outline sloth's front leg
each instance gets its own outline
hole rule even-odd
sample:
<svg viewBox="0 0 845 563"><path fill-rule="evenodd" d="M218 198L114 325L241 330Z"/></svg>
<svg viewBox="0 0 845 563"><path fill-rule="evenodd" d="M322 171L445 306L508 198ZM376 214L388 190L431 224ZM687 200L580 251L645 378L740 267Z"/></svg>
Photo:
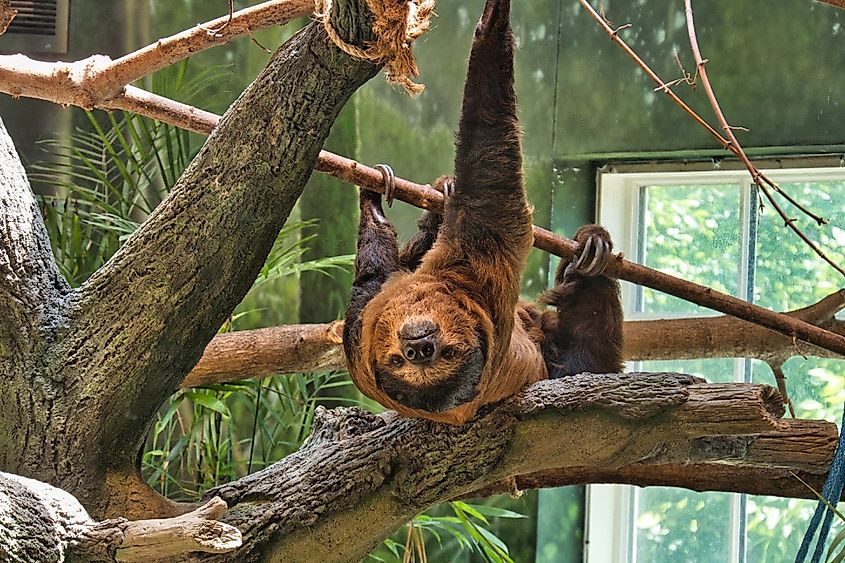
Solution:
<svg viewBox="0 0 845 563"><path fill-rule="evenodd" d="M385 216L381 203L382 195L361 188L359 196L360 215L354 280L344 328L344 349L348 359L353 360L360 353L359 346L361 327L361 313L369 301L377 294L390 275L399 269L399 256L395 230Z"/></svg>

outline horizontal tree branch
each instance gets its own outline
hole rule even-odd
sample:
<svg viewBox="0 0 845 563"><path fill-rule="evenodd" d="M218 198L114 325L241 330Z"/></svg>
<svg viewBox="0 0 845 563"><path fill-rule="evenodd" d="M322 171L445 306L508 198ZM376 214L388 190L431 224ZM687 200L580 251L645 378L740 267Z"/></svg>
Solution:
<svg viewBox="0 0 845 563"><path fill-rule="evenodd" d="M318 411L312 434L300 450L268 468L210 492L220 496L234 508L223 519L243 531L244 546L232 554L192 559L206 561L256 561L260 544L274 559L323 562L356 560L363 557L389 533L431 504L488 490L520 474L523 483L540 472L586 476L604 474L624 478L627 467L655 467L655 473L692 463L723 470L721 480L712 480L715 489L726 490L736 486L735 477L744 469L756 467L824 475L836 444L836 426L823 421L778 421L783 412L778 393L768 386L739 384L707 385L692 377L675 374L584 375L538 383L460 427L401 417L391 412L375 416L353 408ZM817 445L805 454L795 450L806 436L816 436Z"/></svg>
<svg viewBox="0 0 845 563"><path fill-rule="evenodd" d="M660 486L679 487L697 491L719 491L809 499L816 500L815 494L800 481L795 475L819 492L823 486L828 468L836 449L838 436L836 424L793 419L785 422L783 428L756 436L707 438L700 444L705 452L708 447L736 452L736 457L713 463L702 460L693 460L689 463L636 463L619 467L574 467L560 468L511 477L470 492L464 498L481 497L524 490L583 484L613 483L640 486Z"/></svg>
<svg viewBox="0 0 845 563"><path fill-rule="evenodd" d="M307 373L344 369L346 364L342 346L343 320L327 324L311 324L283 326L225 333L215 336L206 348L200 360L179 387L187 388L214 383L226 382L281 373Z"/></svg>
<svg viewBox="0 0 845 563"><path fill-rule="evenodd" d="M341 370L346 366L341 344L343 321L325 324L290 325L218 334L206 348L200 361L179 386L186 388L278 374ZM719 317L630 321L624 323L624 360L629 361L668 360L720 357L750 357L773 363L780 363L795 355L842 358L826 349L805 345L774 331L728 316ZM834 315L845 307L845 289L833 293L814 305L785 314L845 336L845 321L835 319Z"/></svg>

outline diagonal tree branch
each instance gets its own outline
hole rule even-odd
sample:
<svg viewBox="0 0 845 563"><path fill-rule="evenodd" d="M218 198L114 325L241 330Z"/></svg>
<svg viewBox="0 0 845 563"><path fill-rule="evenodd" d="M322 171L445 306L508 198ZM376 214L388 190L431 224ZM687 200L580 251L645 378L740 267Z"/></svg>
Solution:
<svg viewBox="0 0 845 563"><path fill-rule="evenodd" d="M683 299L811 343L839 354L845 355L845 337L824 330L807 323L770 311L736 298L623 259L620 256L608 273L636 284L647 286ZM97 106L106 109L122 109L167 122L196 132L209 133L216 127L219 119L213 114L128 86L124 94L102 102ZM328 173L346 181L376 191L383 191L384 184L381 172L352 160L321 150L315 169ZM396 186L396 197L413 205L436 210L442 208L442 196L430 186L397 179ZM558 236L545 229L534 226L535 247L562 257L571 257L577 250L575 242ZM16 81L12 75L7 81L0 80L0 92L7 88ZM717 136L722 136L701 120ZM677 98L667 87L665 92ZM20 90L13 90L13 94L21 95ZM581 1L588 7L586 0Z"/></svg>
<svg viewBox="0 0 845 563"><path fill-rule="evenodd" d="M845 355L845 337L812 325L799 319L795 319L714 290L626 260L619 256L608 272L622 279L667 293L697 304L800 339L838 354ZM212 132L218 123L215 115L159 96L145 93L146 103L133 105L133 110L150 117L201 133ZM384 180L380 171L350 159L322 150L314 169L332 175L354 185L378 192L384 192ZM437 210L442 209L442 195L428 184L424 185L397 178L394 197L418 207ZM577 244L540 227L534 226L534 246L561 257L571 258L577 250Z"/></svg>
<svg viewBox="0 0 845 563"><path fill-rule="evenodd" d="M140 420L152 420L152 413L198 359L203 348L251 286L277 235L305 184L331 124L350 94L379 70L375 65L348 57L327 41L323 29L312 24L279 51L264 71L225 115L218 127L165 200L111 260L84 284L74 310L74 333L87 336L84 343L75 342L67 350L67 363L79 357L101 357L105 362L85 378L93 396L121 396L126 410L110 407L103 414L107 420L137 413ZM114 436L120 447L138 448L144 429L133 429L130 441L124 435ZM141 365L141 372L114 377L129 365ZM352 29L365 29L365 15L359 21L345 22ZM361 44L368 36L352 38Z"/></svg>

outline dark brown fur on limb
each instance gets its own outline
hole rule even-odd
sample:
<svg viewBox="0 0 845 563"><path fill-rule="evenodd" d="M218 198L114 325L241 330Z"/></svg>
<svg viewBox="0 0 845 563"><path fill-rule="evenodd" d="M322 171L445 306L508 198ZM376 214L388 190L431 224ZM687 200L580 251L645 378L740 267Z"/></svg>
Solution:
<svg viewBox="0 0 845 563"><path fill-rule="evenodd" d="M609 233L596 224L580 228L576 236L578 255L560 263L553 288L543 294L542 301L554 308L541 312L530 304L518 303L521 278L532 242L531 212L527 202L522 174L522 153L513 73L514 39L510 26L510 0L488 0L474 33L456 145L455 178L445 177L438 182L447 198L442 216L428 210L419 222L420 231L400 253L395 232L381 208L381 195L363 189L360 194L360 219L354 281L344 329L344 348L351 378L365 395L402 414L461 425L474 416L479 407L505 399L534 381L583 373L615 373L621 371L622 317L618 281L601 275L613 254Z"/></svg>

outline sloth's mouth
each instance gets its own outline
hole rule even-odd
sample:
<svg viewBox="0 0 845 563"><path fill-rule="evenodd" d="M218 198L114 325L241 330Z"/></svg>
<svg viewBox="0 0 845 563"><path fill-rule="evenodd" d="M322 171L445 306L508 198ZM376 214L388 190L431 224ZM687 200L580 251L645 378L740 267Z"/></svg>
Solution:
<svg viewBox="0 0 845 563"><path fill-rule="evenodd" d="M479 384L484 365L484 354L480 348L474 351L464 362L445 379L425 385L414 385L409 383L404 379L376 365L375 373L376 385L391 399L406 407L433 413L440 413L445 412L471 401L477 397Z"/></svg>

